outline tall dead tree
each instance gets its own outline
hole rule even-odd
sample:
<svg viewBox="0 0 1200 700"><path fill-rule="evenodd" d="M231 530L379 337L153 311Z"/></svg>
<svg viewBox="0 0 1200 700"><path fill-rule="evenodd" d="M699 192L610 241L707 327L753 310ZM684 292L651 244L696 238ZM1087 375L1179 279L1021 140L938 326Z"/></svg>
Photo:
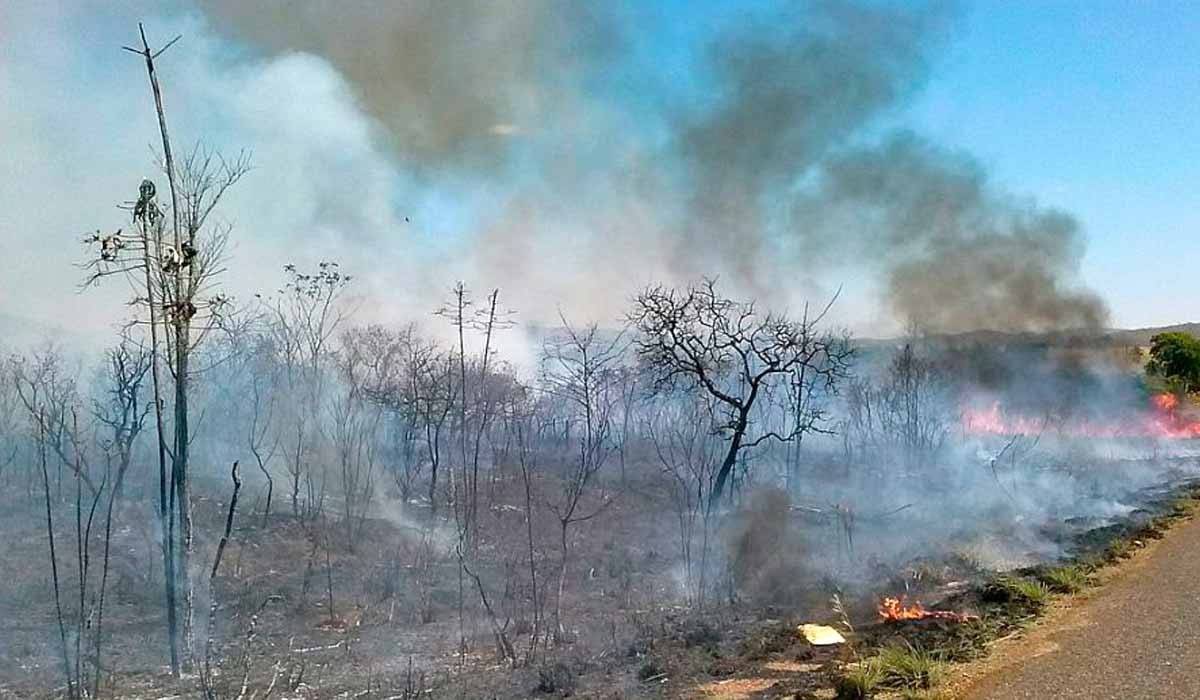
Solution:
<svg viewBox="0 0 1200 700"><path fill-rule="evenodd" d="M487 306L477 311L473 327L484 335L484 342L480 365L475 404L475 422L473 440L472 467L470 488L471 514L470 521L474 530L473 539L478 541L478 495L480 451L482 441L494 416L496 395L489 374L491 363L495 332L513 327L508 314L498 308L499 289L494 289L487 298Z"/></svg>
<svg viewBox="0 0 1200 700"><path fill-rule="evenodd" d="M676 388L698 391L710 398L724 418L718 427L728 440L707 505L710 510L717 506L741 452L771 440L789 442L806 432L823 430L821 422L798 417L786 430L758 429L752 419L756 403L774 384L803 370L809 381L818 381L824 391L833 391L845 374L851 350L845 339L817 332L816 328L829 307L811 319L806 313L798 322L776 314L759 312L753 302L743 303L722 296L711 279L680 291L654 286L638 294L628 320L636 327L635 351L659 389Z"/></svg>
<svg viewBox="0 0 1200 700"><path fill-rule="evenodd" d="M470 506L469 486L468 431L467 372L467 360L465 344L465 332L472 319L467 315L473 304L469 291L464 282L460 281L451 289L452 299L434 313L447 319L456 330L458 341L458 350L455 359L459 376L459 395L457 401L459 412L459 436L461 463L461 475L458 483L461 487L455 489L455 513L464 537L472 533L472 523L473 512Z"/></svg>
<svg viewBox="0 0 1200 700"><path fill-rule="evenodd" d="M153 279L164 272L162 228L156 227L155 259L151 260L148 239L143 225L144 257L144 272L146 279L146 296L152 340L153 372L157 426L159 437L160 483L160 513L166 545L164 549L170 662L173 673L179 673L177 614L177 570L175 565L174 514L180 454L174 454L169 488L163 488L164 461L167 451L163 428L163 406L158 368L159 349L157 331L160 315L171 310L164 283L155 284ZM125 46L124 49L143 57L153 97L163 150L163 162L171 199L170 211L172 222L171 231L176 251L181 247L180 222L180 205L175 166L162 98L154 61L181 37L177 37L157 51L151 51L143 26L139 23L141 50ZM186 387L180 383L176 374L176 401L181 393L186 397ZM181 269L177 267L176 289L181 286ZM183 406L183 415L186 423L186 400ZM156 286L162 293L155 297ZM177 343L177 347L186 347L186 343ZM182 458L186 460L186 443ZM176 438L175 450L179 444Z"/></svg>
<svg viewBox="0 0 1200 700"><path fill-rule="evenodd" d="M189 453L192 440L188 393L193 376L191 356L230 307L229 299L215 290L230 227L209 222L223 194L250 170L246 153L230 161L199 144L178 163L172 149L155 61L178 37L157 51L152 50L140 24L141 48L122 47L144 59L163 149L163 166L171 194L169 238L164 229L164 216L156 203L154 183L144 180L132 210L140 236L124 236L121 230L109 235L91 234L84 241L99 248L89 266L87 285L113 275L125 276L137 291L134 302L146 308L146 317L137 321L149 326L151 362L159 443L160 483L160 515L162 519L168 636L172 671L179 672L178 640L183 638L185 666L192 664L192 587L189 562L194 541L189 490ZM158 369L160 353L166 359L172 382L172 433L168 445L164 423L165 402ZM182 630L178 630L177 609L181 596L183 608ZM170 479L165 478L165 464L168 453L171 460Z"/></svg>

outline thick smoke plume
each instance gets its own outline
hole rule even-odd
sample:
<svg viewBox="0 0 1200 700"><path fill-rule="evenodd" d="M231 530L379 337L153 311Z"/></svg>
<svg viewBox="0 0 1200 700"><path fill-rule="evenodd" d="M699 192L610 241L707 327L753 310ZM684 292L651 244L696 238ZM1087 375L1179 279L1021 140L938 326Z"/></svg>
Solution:
<svg viewBox="0 0 1200 700"><path fill-rule="evenodd" d="M185 34L161 65L177 133L222 149L253 148L255 170L229 202L229 218L237 226L227 288L240 298L275 287L261 272L333 258L359 279L355 290L390 322L429 314L457 278L477 289L502 287L507 304L530 323L555 321L559 311L608 323L624 315L630 294L644 285L719 277L730 294L793 310L844 289L834 320L871 333L893 333L914 320L929 331L1093 329L1106 321L1105 305L1076 279L1085 241L1074 218L996 188L973 158L892 128L932 73L959 20L956 7L936 1L917 6L845 0L763 4L748 9L702 8L687 27L668 10L638 3L583 6L534 0L453 3L181 2L163 6L25 6L11 16L15 52L39 57L35 64L0 65L0 83L54 119L50 126L31 123L18 109L0 110L0 120L19 147L9 181L21 184L0 202L32 231L48 228L70 232L123 224L110 205L155 167L143 161L154 126L138 75L111 47L143 18L153 37ZM63 308L74 295L73 250L31 233L29 242L62 263L63 277L50 280L0 267L29 282L4 312ZM101 136L114 139L111 163L97 163L87 198L51 217L31 193L60 185L57 172L78 172ZM55 26L66 54L21 38ZM80 76L77 88L43 91L46 75ZM76 129L81 108L63 95L87 92L88 131Z"/></svg>
<svg viewBox="0 0 1200 700"><path fill-rule="evenodd" d="M890 302L901 316L935 332L986 328L1023 331L1099 328L1106 319L1106 306L1094 293L1071 285L1071 274L1077 269L1085 245L1077 222L1068 214L993 191L984 172L966 156L947 153L910 134L900 134L880 146L851 150L830 160L823 172L821 183L797 209L797 234L822 248L834 245L851 231L855 254L881 266Z"/></svg>
<svg viewBox="0 0 1200 700"><path fill-rule="evenodd" d="M631 288L655 278L718 275L741 291L784 304L848 281L820 271L830 261L854 284L867 268L897 319L937 331L1097 328L1107 319L1103 302L1073 281L1084 246L1079 226L1070 216L992 190L977 163L911 135L874 136L881 123L921 87L957 13L940 3L909 9L854 2L811 2L759 7L730 29L718 29L678 60L694 85L684 94L668 84L675 76L631 77L626 60L667 20L634 12L541 2L444 4L410 3L345 7L318 2L275 4L269 10L216 0L205 4L220 28L269 52L306 51L325 57L352 82L365 109L388 128L394 154L408 169L459 187L491 187L498 176L514 177L519 184L479 214L477 265L482 276L500 283L516 278L566 291L563 300L599 317L620 313L592 292ZM649 104L632 99L647 87L656 89ZM564 244L581 252L563 260Z"/></svg>
<svg viewBox="0 0 1200 700"><path fill-rule="evenodd" d="M501 137L515 134L530 118L565 117L584 85L577 79L613 50L614 36L601 12L582 5L533 0L501 3L472 0L465 2L388 2L332 3L318 1L245 3L228 0L200 1L220 27L271 52L304 51L322 56L357 87L362 106L389 129L395 147L411 163L428 169L463 168L494 168L504 160L507 145Z"/></svg>

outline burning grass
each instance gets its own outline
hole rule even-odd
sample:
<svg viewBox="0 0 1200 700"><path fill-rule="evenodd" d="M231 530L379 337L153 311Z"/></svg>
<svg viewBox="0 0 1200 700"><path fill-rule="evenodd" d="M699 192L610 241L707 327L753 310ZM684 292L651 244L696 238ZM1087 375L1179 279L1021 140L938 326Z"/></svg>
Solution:
<svg viewBox="0 0 1200 700"><path fill-rule="evenodd" d="M972 618L972 615L940 610L927 610L918 602L908 605L905 601L905 596L897 597L884 597L878 607L879 615L886 621L896 622L928 619L943 620L954 622L964 622Z"/></svg>
<svg viewBox="0 0 1200 700"><path fill-rule="evenodd" d="M1130 438L1191 439L1200 438L1200 421L1181 413L1179 397L1169 393L1158 393L1151 397L1146 407L1134 415L1116 418L1092 419L1085 417L1072 417L1052 420L1049 415L1026 415L1009 413L997 400L986 407L967 406L962 409L961 428L967 434L1018 435L1039 436L1050 431L1064 435L1093 438Z"/></svg>
<svg viewBox="0 0 1200 700"><path fill-rule="evenodd" d="M992 645L1036 622L1057 596L1073 596L1091 587L1097 570L1121 562L1147 540L1160 538L1174 524L1196 512L1200 502L1200 487L1191 483L1153 507L1162 515L1132 520L1085 533L1074 560L1052 566L1035 567L991 577L941 601L941 607L974 611L974 615L926 610L917 604L907 605L902 597L884 598L878 608L884 623L861 629L853 642L861 661L846 665L836 679L837 699L854 700L881 696L928 699L937 697L937 683L952 664L974 660L986 654Z"/></svg>

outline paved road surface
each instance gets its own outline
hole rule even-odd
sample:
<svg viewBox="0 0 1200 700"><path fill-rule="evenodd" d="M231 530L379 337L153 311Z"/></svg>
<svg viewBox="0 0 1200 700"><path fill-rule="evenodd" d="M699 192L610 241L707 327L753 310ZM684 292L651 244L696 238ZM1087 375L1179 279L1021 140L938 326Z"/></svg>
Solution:
<svg viewBox="0 0 1200 700"><path fill-rule="evenodd" d="M1022 660L988 675L966 696L971 700L1200 700L1200 518L1175 528L1144 560L1133 563L1091 598L1048 627L1045 634L1030 634L1029 648L1017 654Z"/></svg>

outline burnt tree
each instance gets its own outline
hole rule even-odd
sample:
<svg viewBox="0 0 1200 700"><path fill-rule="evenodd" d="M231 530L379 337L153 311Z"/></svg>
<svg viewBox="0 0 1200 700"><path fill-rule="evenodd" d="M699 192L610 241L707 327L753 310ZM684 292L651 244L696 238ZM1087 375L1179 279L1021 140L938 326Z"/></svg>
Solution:
<svg viewBox="0 0 1200 700"><path fill-rule="evenodd" d="M714 409L722 418L717 428L728 440L708 501L710 511L718 504L741 452L770 440L790 443L808 431L823 431L823 411L817 403L806 406L810 415L796 417L785 430L755 430L752 412L758 400L778 383L802 374L809 381L817 381L824 391L832 392L845 375L851 351L846 338L816 331L829 306L811 319L806 310L799 322L775 313L760 313L753 302L740 302L721 296L713 279L681 290L655 286L638 293L629 319L638 332L633 342L637 354L658 390L677 388L700 391L714 403Z"/></svg>

